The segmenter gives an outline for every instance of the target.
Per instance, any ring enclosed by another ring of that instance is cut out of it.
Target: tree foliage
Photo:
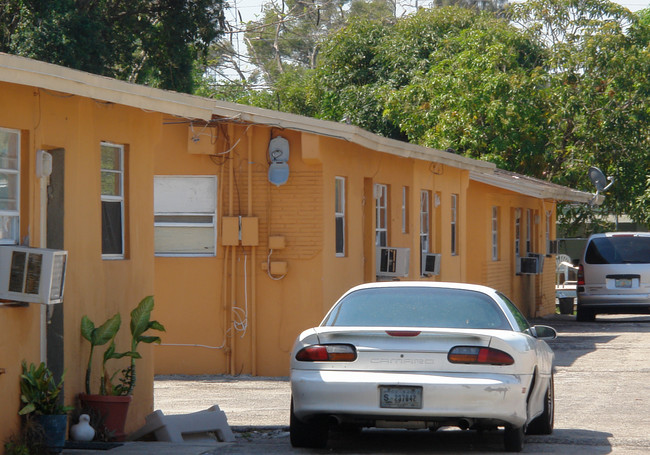
[[[650,174],[650,99],[650,16],[647,11],[636,14],[606,0],[531,0],[513,4],[503,12],[482,11],[478,8],[443,7],[426,10],[395,20],[348,18],[346,24],[317,44],[319,51],[315,66],[295,64],[287,75],[276,79],[270,90],[259,92],[246,100],[258,105],[326,119],[349,122],[383,135],[495,162],[500,167],[584,190],[595,191],[586,174],[588,166],[596,166],[618,181],[608,192],[603,212],[631,214],[639,222],[650,220]],[[579,214],[580,219],[598,214],[592,209]],[[577,217],[573,210],[564,210],[568,217]]]
[[[513,6],[513,20],[547,48],[546,73],[548,92],[548,122],[550,126],[547,144],[549,155],[546,165],[549,178],[561,184],[592,190],[592,186],[586,177],[586,168],[591,165],[597,166],[618,181],[611,189],[605,202],[605,209],[612,213],[629,213],[642,222],[641,212],[650,212],[650,207],[637,206],[637,200],[644,187],[650,163],[649,144],[650,137],[649,104],[650,84],[647,77],[650,61],[648,50],[648,27],[635,15],[619,5],[603,0],[534,0]]]
[[[24,56],[68,67],[138,83],[189,93],[194,89],[197,63],[203,58],[208,47],[222,32],[223,18],[223,0],[50,0],[46,2],[38,0],[5,0],[0,8],[0,51]]]
[[[409,141],[436,148],[453,150],[471,157],[493,161],[503,168],[541,177],[544,169],[546,125],[545,118],[545,91],[543,75],[543,52],[540,47],[507,23],[487,14],[477,14],[465,28],[455,30],[453,34],[447,33],[430,54],[428,67],[416,72],[406,84],[387,95],[385,115],[394,120],[408,136]]]

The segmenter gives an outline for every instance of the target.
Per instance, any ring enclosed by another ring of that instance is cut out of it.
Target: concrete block
[[[234,442],[235,438],[227,422],[227,418],[224,412],[220,410],[218,405],[214,405],[208,409],[189,414],[173,415],[165,415],[161,410],[157,410],[145,417],[146,424],[138,430],[128,436],[128,440],[154,439],[158,441],[175,442],[195,441],[202,435],[214,434],[219,442]]]

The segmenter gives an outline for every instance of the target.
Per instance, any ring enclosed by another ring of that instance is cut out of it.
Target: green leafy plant
[[[46,454],[48,450],[44,447],[45,433],[43,427],[35,422],[32,414],[26,414],[23,419],[20,431],[11,435],[4,443],[4,455],[37,455]]]
[[[111,317],[98,327],[85,315],[81,319],[81,333],[84,338],[90,342],[90,350],[85,378],[85,388],[86,394],[91,394],[90,383],[91,377],[92,363],[95,347],[104,345],[110,341],[112,346],[114,346],[114,339],[118,332],[121,324],[121,318],[119,313]],[[103,367],[108,359],[105,353]]]
[[[116,314],[98,327],[85,315],[81,320],[81,332],[83,337],[90,342],[91,346],[86,374],[86,393],[90,395],[90,384],[92,361],[95,347],[111,343],[103,354],[102,373],[100,384],[100,395],[131,395],[135,386],[136,378],[136,365],[135,360],[142,356],[137,352],[139,343],[161,343],[160,337],[145,335],[148,330],[166,331],[164,326],[157,321],[151,321],[150,317],[154,307],[154,296],[147,296],[141,300],[137,307],[131,313],[130,329],[131,333],[131,350],[124,352],[118,352],[114,340],[120,328],[121,320],[120,314]],[[106,366],[108,361],[112,359],[120,359],[124,357],[130,357],[131,361],[128,367],[110,374]],[[117,376],[117,384],[114,383]]]
[[[33,414],[40,415],[54,415],[65,414],[74,408],[60,404],[60,397],[63,387],[65,373],[57,383],[51,370],[42,361],[38,367],[33,362],[28,366],[24,360],[22,363],[22,373],[20,376],[21,402],[25,405],[19,410],[19,415]]]
[[[21,442],[9,441],[4,445],[5,451],[5,455],[31,455],[31,450],[29,446]]]

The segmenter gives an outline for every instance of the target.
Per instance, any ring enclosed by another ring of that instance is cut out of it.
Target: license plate
[[[422,387],[416,386],[380,386],[380,408],[403,408],[422,409]]]
[[[632,286],[632,279],[628,279],[626,278],[624,279],[616,279],[615,282],[615,287],[618,288],[631,288]]]

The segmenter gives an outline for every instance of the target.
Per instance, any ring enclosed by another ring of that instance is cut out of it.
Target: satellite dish
[[[598,168],[593,166],[589,168],[588,173],[590,179],[599,192],[604,190],[609,187],[607,183],[607,179],[603,172]],[[611,177],[609,180],[613,180]]]
[[[602,171],[598,168],[593,166],[588,169],[588,175],[592,183],[596,187],[597,191],[591,203],[592,205],[596,200],[600,192],[609,189],[614,182],[614,178],[610,176],[611,177],[606,177]]]

